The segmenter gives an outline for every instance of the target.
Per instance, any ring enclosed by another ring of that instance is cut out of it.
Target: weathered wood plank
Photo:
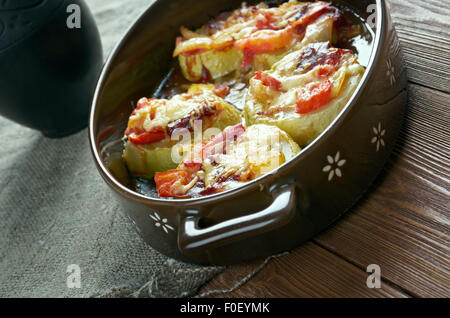
[[[448,18],[450,14],[450,2],[447,0],[429,0],[425,1],[421,0],[410,0],[406,1],[402,0],[386,0],[386,1],[390,7],[391,13],[395,21],[423,31],[431,36],[440,36],[448,39],[450,35],[450,30],[447,28],[449,24]]]
[[[397,146],[394,150],[395,155],[400,157],[416,167],[415,171],[422,171],[427,174],[427,180],[437,186],[441,186],[449,190],[450,160],[450,112],[449,101],[450,95],[445,93],[414,85],[409,85],[409,104],[405,124],[401,131],[400,140]]]
[[[401,0],[386,0],[391,9],[391,14],[399,36],[402,46],[410,81],[446,92],[450,92],[450,78],[449,74],[450,66],[450,4],[448,0],[441,1]]]
[[[360,298],[369,297],[408,297],[407,295],[383,282],[380,289],[369,289],[366,284],[368,274],[364,271],[313,243],[308,243],[290,254],[271,261],[263,271],[257,275],[253,279],[238,290],[224,295],[214,295],[218,297],[258,298],[273,297],[354,297]],[[220,290],[229,288],[259,265],[256,261],[235,266],[221,274],[203,288],[201,292],[219,289]]]
[[[384,278],[417,296],[450,296],[450,152],[450,142],[448,102],[450,95],[416,85],[410,85],[409,96],[409,110],[400,138],[393,155],[385,171],[371,191],[345,219],[316,240],[320,244],[362,267],[375,263],[381,266]]]

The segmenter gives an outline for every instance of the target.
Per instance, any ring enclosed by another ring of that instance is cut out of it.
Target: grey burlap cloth
[[[122,214],[119,206],[97,171],[91,158],[86,130],[70,137],[58,140],[50,140],[36,132],[20,126],[0,117],[0,297],[64,297],[125,296],[181,297],[191,295],[204,283],[223,269],[215,267],[200,267],[173,261],[153,250],[140,239],[132,225]],[[102,37],[106,55],[135,16],[152,0],[86,0],[96,17]],[[68,288],[67,280],[70,275],[66,269],[73,264],[79,267],[81,288]]]

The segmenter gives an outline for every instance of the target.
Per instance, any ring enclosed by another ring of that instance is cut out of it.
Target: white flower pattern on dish
[[[388,58],[387,61],[387,70],[386,75],[390,82],[391,86],[394,86],[396,81],[395,74],[395,67],[391,60],[391,59]]]
[[[382,130],[382,126],[381,121],[378,125],[378,127],[373,127],[373,131],[375,135],[372,139],[371,142],[372,144],[376,144],[376,150],[378,153],[381,147],[385,147],[385,142],[383,138],[385,135],[387,130],[383,129]]]
[[[331,155],[327,156],[328,165],[324,167],[322,171],[328,173],[328,181],[332,181],[335,175],[336,176],[340,178],[344,175],[343,174],[341,168],[346,164],[346,160],[341,158],[340,152],[336,152],[338,153],[333,157]]]
[[[169,233],[169,229],[170,230],[174,231],[175,229],[171,226],[168,224],[168,220],[165,218],[161,218],[158,213],[154,212],[154,214],[149,217],[155,221],[155,225],[157,228],[161,228],[167,234]]]

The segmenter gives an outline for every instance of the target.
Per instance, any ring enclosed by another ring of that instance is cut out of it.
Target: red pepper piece
[[[282,91],[282,83],[278,80],[267,73],[258,71],[256,72],[255,73],[255,78],[256,80],[260,80],[264,86],[270,87],[272,89],[278,91]]]
[[[164,129],[161,127],[156,127],[151,130],[152,131],[146,132],[147,131],[141,132],[137,132],[132,129],[130,130],[128,129],[125,134],[127,135],[130,142],[136,145],[143,145],[150,144],[158,142],[162,140],[166,137]]]
[[[180,188],[175,185],[175,183],[180,180],[182,184],[186,177],[186,172],[180,169],[176,169],[162,173],[157,173],[155,176],[155,181],[159,197],[175,197],[180,196],[185,194],[180,192]]]
[[[298,98],[297,103],[296,112],[300,114],[306,114],[318,109],[326,104],[330,101],[332,84],[329,80],[312,86],[308,88],[301,88],[298,93]]]

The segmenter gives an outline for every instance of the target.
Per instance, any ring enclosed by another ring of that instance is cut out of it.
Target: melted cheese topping
[[[202,164],[202,169],[198,172],[197,176],[203,183],[205,189],[213,189],[218,192],[233,188],[271,172],[287,161],[291,160],[301,151],[297,144],[284,132],[274,126],[258,125],[254,125],[249,128],[233,142],[226,146],[226,151],[205,158]]]
[[[265,72],[270,76],[281,83],[281,90],[275,90],[263,85],[263,83],[254,77],[250,82],[250,94],[261,106],[259,113],[265,112],[265,116],[277,118],[284,117],[295,113],[298,92],[297,88],[311,86],[329,80],[332,84],[331,100],[339,96],[346,77],[363,72],[365,71],[357,62],[357,58],[350,51],[337,49],[330,47],[328,43],[311,44],[303,50],[297,51],[290,54],[275,65],[272,70]],[[333,55],[337,57],[336,65],[331,65],[321,64],[321,57],[324,59]],[[327,77],[321,73],[325,70],[331,72]],[[308,55],[309,60],[305,59],[304,55]]]
[[[327,43],[314,43],[301,50],[291,53],[275,64],[271,70],[264,72],[272,81],[279,84],[280,90],[263,84],[263,81],[254,76],[250,81],[250,86],[246,98],[244,110],[248,124],[262,123],[276,125],[291,135],[298,144],[302,146],[306,145],[316,138],[332,121],[339,113],[355,90],[365,70],[362,66],[358,64],[356,56],[347,50],[333,48]],[[303,89],[308,90],[327,81],[331,82],[331,89],[328,101],[317,109],[304,113],[297,113],[297,103],[299,99],[299,90]]]
[[[309,10],[313,11],[317,8],[324,6],[329,6],[329,4],[324,2],[300,2],[292,0],[277,7],[269,8],[266,4],[262,3],[256,6],[248,7],[244,3],[242,8],[232,12],[230,17],[222,21],[215,21],[212,29],[211,23],[204,26],[196,32],[190,31],[182,27],[181,31],[184,36],[177,46],[173,56],[199,49],[220,49],[229,46],[238,40],[245,39],[251,36],[254,37],[275,32],[283,31],[299,20]]]
[[[239,119],[239,115],[232,105],[226,102],[221,98],[214,94],[214,85],[192,85],[187,93],[178,95],[169,100],[161,99],[149,99],[147,105],[135,111],[129,118],[128,128],[131,129],[143,130],[148,132],[155,128],[160,127],[166,129],[170,124],[186,118],[186,124],[193,128],[193,120],[200,119],[205,116],[209,116],[218,114],[225,110],[234,115],[237,122]],[[187,127],[178,127],[182,129]]]
[[[278,7],[270,8],[264,4],[252,7],[244,6],[240,9],[232,12],[230,17],[222,21],[211,22],[195,32],[190,31],[182,27],[181,31],[183,37],[179,38],[173,56],[178,56],[183,73],[188,80],[196,82],[202,80],[217,79],[250,64],[257,70],[263,70],[269,68],[286,54],[314,42],[333,41],[333,23],[343,17],[340,11],[325,2],[300,2],[292,0]]]

